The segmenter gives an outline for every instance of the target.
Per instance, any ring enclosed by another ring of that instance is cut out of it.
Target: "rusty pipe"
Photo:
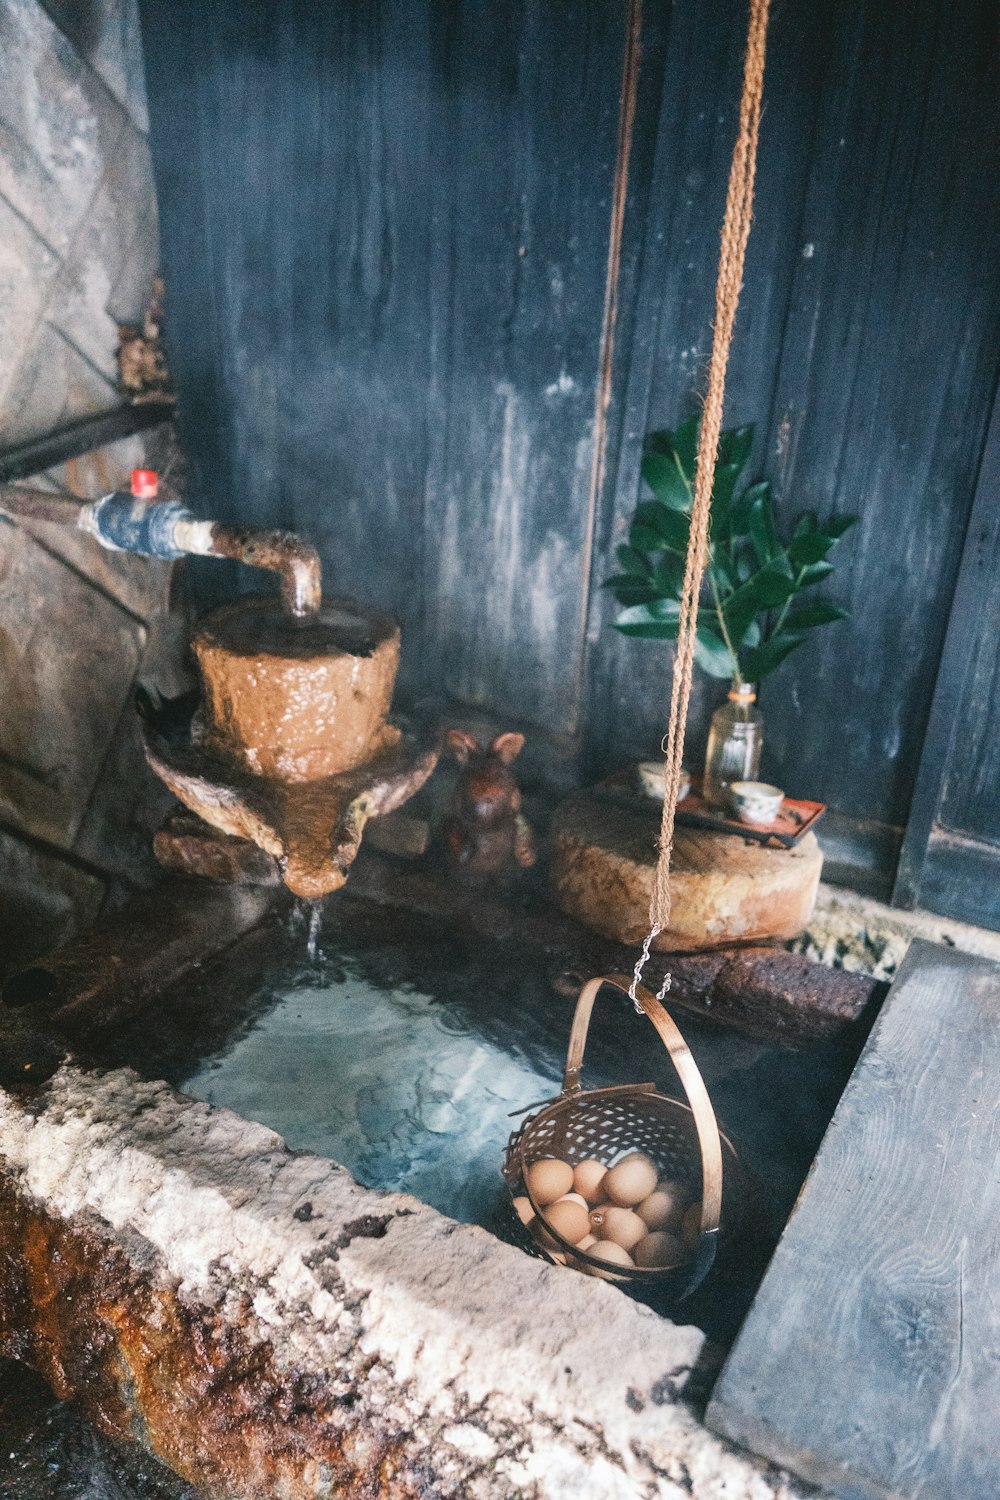
[[[293,533],[279,530],[244,529],[217,522],[204,522],[186,517],[178,522],[175,532],[177,542],[183,553],[232,559],[254,567],[276,572],[279,576],[282,603],[286,612],[295,618],[305,618],[317,614],[321,605],[321,565],[317,551]]]
[[[83,504],[73,499],[22,486],[0,486],[0,511],[11,517],[73,525],[89,533],[105,548],[170,559],[193,555],[232,559],[279,574],[282,606],[293,618],[308,618],[320,611],[322,590],[321,565],[317,551],[291,532],[239,528],[217,522],[199,520],[176,500],[159,500],[153,495],[114,494]]]

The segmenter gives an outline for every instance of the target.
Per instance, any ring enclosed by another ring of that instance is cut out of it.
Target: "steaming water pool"
[[[559,1090],[557,1060],[528,1062],[478,1030],[467,1008],[409,988],[379,989],[343,957],[336,977],[324,982],[321,968],[309,983],[293,983],[227,1053],[206,1062],[182,1082],[185,1091],[211,1104],[222,1105],[274,1128],[288,1143],[337,1160],[364,1184],[407,1191],[460,1221],[490,1223],[503,1192],[497,1167],[512,1126],[511,1114]]]
[[[449,1216],[509,1235],[510,1203],[498,1170],[515,1113],[558,1093],[575,994],[568,983],[554,987],[543,956],[513,943],[473,939],[416,917],[348,900],[328,904],[315,956],[309,957],[308,929],[252,936],[193,985],[189,977],[159,1020],[159,1038],[146,1027],[119,1041],[119,1056],[153,1076],[165,1077],[199,1100],[232,1109],[279,1132],[289,1145],[338,1160],[365,1186],[410,1192]],[[690,1316],[722,1339],[735,1328],[801,1185],[853,1063],[834,1049],[791,1050],[761,1044],[737,1033],[678,1012],[678,1018],[710,1091],[721,1123],[759,1183],[774,1231],[749,1248],[732,1276],[720,1265],[698,1295],[702,1309],[686,1304]],[[584,1071],[584,1085],[653,1081],[666,1093],[680,1096],[679,1084],[657,1036],[623,996],[609,990],[595,1011]]]

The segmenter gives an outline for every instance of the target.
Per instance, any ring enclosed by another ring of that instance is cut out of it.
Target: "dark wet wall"
[[[636,500],[641,434],[694,410],[707,354],[718,239],[736,112],[746,11],[737,0],[531,0],[492,4],[420,0],[213,0],[141,0],[167,286],[171,360],[204,512],[296,527],[321,547],[329,585],[391,608],[403,622],[406,690],[442,692],[573,739],[590,771],[657,747],[668,689],[666,648],[616,636],[597,587]],[[939,732],[924,743],[957,580],[1000,535],[997,505],[985,506],[986,541],[962,560],[997,378],[1000,271],[997,243],[998,54],[993,0],[779,0],[772,19],[755,222],[729,382],[727,421],[758,423],[755,468],[774,479],[786,514],[807,507],[860,514],[829,592],[853,618],[818,635],[764,686],[769,771],[790,793],[826,799],[843,858],[888,888],[920,773],[920,829],[911,838],[907,898],[917,894],[944,784],[967,837],[997,859],[996,818],[953,772],[961,749]],[[612,279],[618,308],[603,470],[594,457],[624,48],[630,22],[641,23],[642,47],[621,260]],[[994,788],[1000,771],[1000,711],[988,690],[996,601],[958,621],[958,711]],[[1000,924],[1000,911],[949,879],[933,899]],[[696,748],[719,686],[700,681],[691,729]]]

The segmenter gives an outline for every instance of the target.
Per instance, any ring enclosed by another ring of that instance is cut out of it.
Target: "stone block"
[[[9,389],[0,409],[0,447],[5,449],[47,434],[74,421],[112,409],[121,404],[121,399],[115,388],[54,328],[43,320],[37,324],[34,337],[24,350]]]
[[[149,132],[141,38],[136,0],[45,0],[44,8],[69,39],[79,54],[101,78],[140,131]]]
[[[822,868],[822,856],[814,834],[808,832],[793,849],[774,848],[726,834],[679,826],[675,832],[671,870],[672,913],[669,927],[653,941],[657,951],[682,952],[732,944],[792,939],[803,929],[813,909]],[[554,896],[563,910],[605,936],[628,945],[641,943],[647,932],[657,857],[660,807],[624,799],[595,789],[567,800],[553,818],[550,875]]]
[[[63,265],[48,304],[46,316],[113,386],[117,381],[118,316],[131,321],[141,319],[159,263],[158,237],[137,232],[144,226],[156,223],[152,165],[147,140],[128,122],[123,127],[94,198],[63,258]]]
[[[800,1495],[778,1474],[711,1437],[680,1398],[704,1340],[699,1330],[671,1323],[607,1285],[529,1258],[478,1228],[453,1222],[412,1198],[363,1190],[335,1163],[288,1150],[273,1132],[122,1071],[96,1076],[65,1065],[28,1103],[0,1096],[0,1351],[13,1349],[44,1372],[60,1395],[77,1397],[111,1431],[137,1433],[161,1459],[214,1500],[324,1500],[331,1495],[501,1500],[528,1494],[536,1500],[780,1500]]]
[[[0,829],[0,973],[4,974],[84,934],[96,918],[105,893],[104,881],[50,851],[29,844]]]
[[[66,251],[91,203],[126,120],[125,112],[103,82],[97,77],[36,0],[6,0],[0,8],[0,124],[26,146],[33,163],[20,151],[10,158],[0,151],[0,190],[16,211],[58,255]]]
[[[146,628],[39,544],[26,530],[4,522],[0,527],[0,695],[5,709],[0,720],[0,817],[32,835],[65,848],[72,844],[135,677],[146,636]]]
[[[42,239],[0,197],[0,328],[4,329],[0,347],[0,405],[5,405],[7,394],[16,376],[25,351],[33,341],[59,269],[59,260]]]

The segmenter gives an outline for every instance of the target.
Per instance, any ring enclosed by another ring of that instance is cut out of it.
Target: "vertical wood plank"
[[[782,347],[771,435],[771,470],[786,515],[805,507],[860,515],[862,524],[837,547],[840,568],[828,592],[851,610],[851,621],[823,629],[766,684],[762,702],[769,726],[766,768],[790,793],[816,795],[838,810],[897,826],[906,818],[957,569],[996,369],[1000,311],[1000,264],[996,256],[997,78],[993,7],[988,0],[964,0],[952,8],[930,0],[907,0],[906,4],[835,7],[821,39],[830,69],[809,157],[809,180],[801,239],[812,251],[800,257]]]
[[[1000,510],[996,504],[1000,486],[1000,399],[994,405],[939,672],[893,898],[896,905],[920,905],[992,926],[1000,926],[1000,884],[996,881],[995,862],[1000,855],[1000,668]]]
[[[429,419],[432,449],[425,516],[428,668],[458,698],[497,705],[558,731],[575,728],[589,553],[588,486],[606,271],[627,3],[549,5],[524,0],[518,6],[439,9],[438,56],[441,78],[433,184],[435,224],[432,300],[434,383]]]
[[[1000,964],[918,941],[913,943],[835,1115],[749,1316],[714,1390],[706,1419],[717,1431],[845,1497],[889,1500],[980,1500],[1000,1492],[1000,1453],[996,1440],[1000,1377],[996,1354],[1000,1325],[995,1293],[1000,1266],[1000,1172],[1000,1121],[995,1106],[1000,1073]]]
[[[642,442],[646,431],[673,425],[698,408],[709,354],[720,236],[729,167],[737,126],[747,10],[740,0],[701,0],[673,10],[655,114],[648,106],[641,128],[655,130],[655,161],[649,198],[635,201],[630,233],[642,236],[642,268],[628,372],[619,398],[623,410],[617,466],[610,466],[599,529],[595,584],[614,571],[614,547],[626,539],[629,520],[639,495]],[[754,222],[748,248],[746,274],[727,380],[725,425],[755,421],[759,429],[752,466],[766,459],[768,422],[784,324],[800,243],[797,227],[806,188],[808,152],[825,67],[823,51],[814,44],[826,13],[823,5],[815,21],[806,23],[798,6],[776,7],[769,30],[765,109],[761,128]],[[590,626],[591,714],[598,764],[605,766],[627,755],[653,755],[665,727],[673,652],[667,644],[623,639],[610,628],[617,606],[595,588]],[[703,751],[708,719],[724,688],[697,673],[689,718],[686,755],[693,766]]]

